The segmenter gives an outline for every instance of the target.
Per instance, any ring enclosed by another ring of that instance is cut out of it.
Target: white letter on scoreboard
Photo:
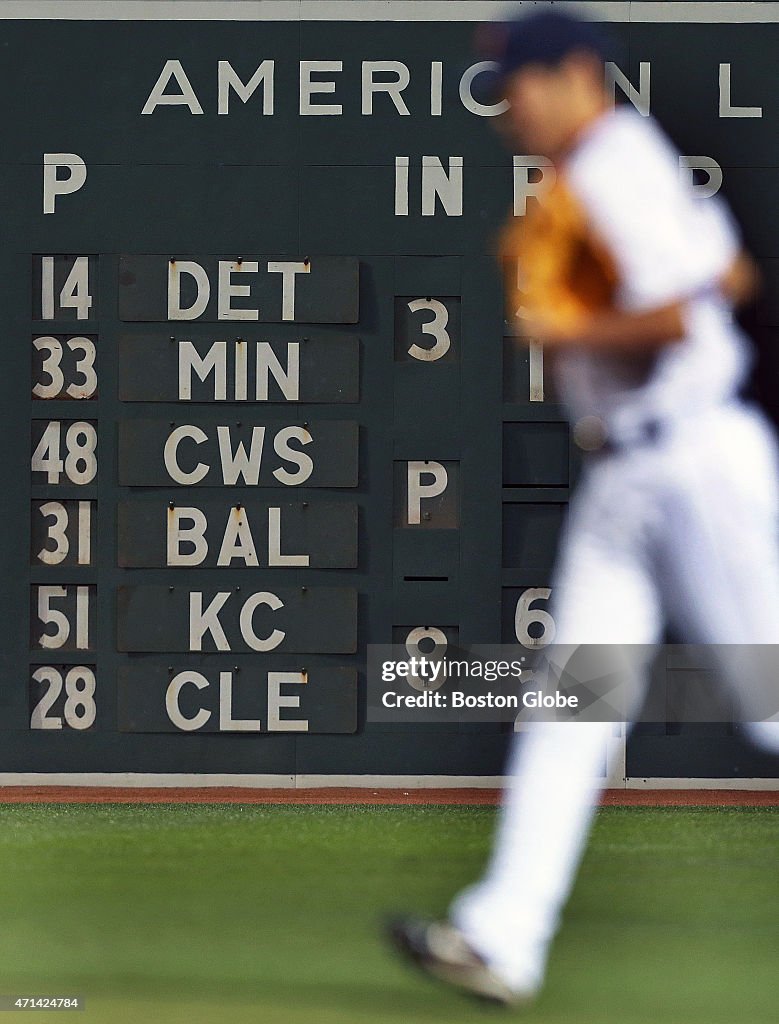
[[[258,566],[258,559],[252,535],[245,511],[242,507],[235,507],[231,509],[217,561],[217,566],[230,566],[233,558],[241,558],[246,566]]]
[[[408,491],[407,511],[408,525],[418,525],[421,521],[421,500],[438,496],[446,490],[448,479],[447,471],[441,463],[433,461],[410,461],[408,465],[407,487]],[[423,485],[421,481],[423,476],[432,476],[433,482]]]
[[[259,310],[248,308],[236,309],[231,306],[231,299],[241,297],[248,298],[251,293],[251,285],[239,285],[231,283],[231,275],[241,273],[257,273],[259,264],[255,261],[242,262],[219,260],[218,265],[218,320],[248,320],[255,321],[259,320]]]
[[[289,447],[288,442],[293,439],[297,439],[303,444],[310,444],[314,439],[305,427],[289,426],[279,431],[274,438],[274,451],[283,459],[296,463],[298,467],[297,473],[292,473],[285,469],[279,468],[273,471],[273,475],[283,484],[291,486],[301,484],[310,477],[314,467],[313,461],[308,454]]]
[[[262,80],[263,86],[263,115],[272,115],[274,111],[274,60],[264,60],[260,65],[248,83],[244,84],[233,68],[230,62],[226,60],[218,60],[218,115],[225,115],[229,113],[229,93],[232,88],[242,102],[246,103],[253,94]]]
[[[252,621],[254,612],[259,605],[264,604],[275,611],[283,607],[283,603],[278,596],[269,592],[258,592],[248,598],[243,607],[240,614],[240,628],[243,639],[252,650],[259,651],[266,651],[273,650],[281,644],[286,634],[278,629],[274,629],[267,638],[259,638],[254,631]]]
[[[193,718],[189,719],[182,715],[178,702],[180,693],[185,684],[193,684],[199,689],[204,689],[208,687],[209,683],[205,676],[197,672],[191,671],[185,671],[177,674],[169,683],[166,693],[166,710],[171,723],[183,731],[195,731],[203,727],[209,720],[212,712],[201,708]]]
[[[527,211],[527,200],[531,197],[540,198],[554,183],[556,176],[555,168],[549,159],[540,155],[513,155],[513,216],[524,216]],[[530,175],[533,170],[541,171],[541,176],[539,180],[531,182]]]
[[[225,671],[219,673],[219,726],[220,732],[238,732],[242,731],[255,732],[261,731],[261,720],[232,719],[232,685],[233,677],[231,672]]]
[[[255,397],[256,401],[269,401],[269,378],[271,374],[287,401],[298,401],[300,393],[300,342],[287,342],[287,367],[286,371],[275,354],[269,342],[261,342],[256,344],[256,376]]]
[[[309,566],[309,554],[281,554],[281,508],[271,506],[268,510],[268,566]]]
[[[230,592],[219,592],[204,611],[203,606],[203,592],[190,592],[190,601],[189,650],[194,651],[202,650],[202,639],[206,632],[210,632],[216,646],[218,650],[227,651],[231,649],[218,618],[218,613],[231,595]]]
[[[763,109],[759,106],[735,106],[731,104],[731,63],[719,63],[719,117],[758,118],[763,117]]]
[[[409,216],[409,176],[410,158],[406,156],[396,156],[395,161],[395,216]]]
[[[300,106],[299,111],[301,115],[342,115],[342,104],[316,104],[312,102],[312,97],[316,94],[335,93],[336,85],[334,81],[321,82],[312,82],[311,77],[312,72],[341,72],[343,68],[343,61],[303,60],[300,63]]]
[[[430,112],[432,116],[442,116],[443,65],[442,61],[431,61],[431,93]]]
[[[168,320],[178,321],[193,320],[200,316],[205,312],[210,296],[210,284],[207,273],[203,267],[194,261],[182,261],[170,260],[168,264]],[[184,310],[181,305],[181,276],[185,272],[194,278],[197,288],[197,295],[193,304]]]
[[[410,116],[410,112],[400,93],[410,84],[410,73],[408,67],[402,62],[396,60],[384,61],[362,61],[362,115],[373,115],[373,95],[378,92],[386,92],[390,97],[397,110],[401,115]],[[396,76],[395,81],[374,81],[374,75],[376,73],[390,73]]]
[[[298,708],[300,704],[300,696],[282,696],[280,690],[282,684],[307,684],[307,678],[305,674],[300,672],[279,672],[269,671],[268,676],[268,731],[294,731],[307,732],[309,727],[308,719],[281,719],[279,712],[282,707]]]
[[[43,187],[43,214],[53,214],[55,210],[56,196],[61,195],[66,195],[74,193],[81,189],[87,180],[87,165],[81,157],[72,153],[44,153]],[[69,173],[67,178],[58,178],[57,173],[59,168],[67,168]]]
[[[184,340],[178,346],[178,374],[179,400],[189,401],[192,395],[192,376],[194,371],[200,381],[205,382],[210,373],[214,372],[214,401],[227,401],[227,342],[223,341],[214,342],[203,357],[201,358],[193,342]]]
[[[449,156],[449,171],[445,171],[441,160],[436,156],[422,156],[422,216],[434,216],[436,211],[436,197],[440,200],[442,207],[447,216],[463,216],[463,156]]]
[[[679,162],[680,175],[696,198],[708,198],[716,194],[722,186],[723,180],[723,172],[721,166],[715,159],[705,156],[691,156],[679,155]],[[696,170],[703,171],[707,176],[707,180],[703,182],[696,182],[694,174]]]
[[[201,509],[194,507],[176,507],[167,509],[167,566],[190,566],[202,564],[208,553],[208,545],[204,535],[208,526],[207,517]],[[182,543],[190,543],[194,549],[188,553],[182,553]],[[192,525],[187,528],[182,528],[182,521],[189,521]]]
[[[311,266],[308,262],[280,261],[272,261],[267,264],[268,273],[282,273],[282,321],[295,321],[295,295],[296,275],[300,273],[310,273]]]
[[[164,464],[169,475],[177,484],[192,485],[197,483],[207,475],[209,468],[205,463],[198,463],[193,471],[188,473],[181,469],[177,460],[178,446],[185,437],[191,439],[198,445],[208,440],[207,434],[200,428],[194,425],[183,425],[173,430],[166,441],[164,448]]]
[[[494,104],[484,104],[474,99],[471,89],[473,82],[478,75],[487,72],[494,72],[498,70],[498,62],[490,61],[482,61],[471,66],[465,71],[460,80],[459,91],[460,100],[466,110],[479,116],[490,117],[500,115],[509,109],[510,104],[506,99]]]
[[[203,114],[203,109],[199,102],[180,61],[173,59],[167,61],[141,112],[143,115],[152,114],[158,105],[184,105],[188,106],[192,114]],[[177,94],[165,95],[165,89],[170,81],[175,78],[181,92]]]
[[[233,454],[229,426],[218,426],[217,431],[223,478],[225,485],[235,485],[241,477],[247,485],[257,486],[259,479],[266,427],[254,425],[252,429],[252,437],[248,455],[242,441],[237,442],[235,453]]]
[[[643,116],[650,116],[650,94],[651,66],[650,62],[642,61],[639,65],[639,88],[636,88],[614,62],[606,62],[605,69],[605,85],[614,100],[617,86],[621,90],[638,112]]]

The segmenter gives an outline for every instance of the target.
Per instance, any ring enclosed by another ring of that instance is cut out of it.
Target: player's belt
[[[580,450],[591,455],[604,455],[621,453],[642,446],[655,443],[662,433],[662,422],[654,417],[639,423],[627,438],[618,438],[610,434],[603,420],[596,416],[583,416],[573,425],[572,432],[573,441]]]

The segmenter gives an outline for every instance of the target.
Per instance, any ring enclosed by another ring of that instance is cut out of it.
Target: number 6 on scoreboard
[[[554,620],[551,614],[543,608],[531,607],[536,601],[547,601],[551,595],[551,588],[540,587],[524,589],[517,601],[514,620],[516,640],[527,649],[538,649],[549,645],[554,639],[556,628]],[[540,627],[540,631],[534,630],[535,635],[531,634],[530,629],[531,624]]]

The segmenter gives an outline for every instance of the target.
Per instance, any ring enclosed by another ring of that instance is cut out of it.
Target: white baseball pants
[[[687,644],[713,644],[721,660],[728,661],[728,645],[779,644],[779,460],[772,430],[758,411],[735,401],[680,420],[659,442],[596,458],[586,468],[569,513],[554,574],[552,604],[557,644],[658,644],[667,621]],[[457,896],[449,917],[516,991],[535,991],[542,981],[550,944],[575,875],[602,784],[606,748],[615,730],[612,722],[536,722],[515,737],[507,768],[507,783],[491,858],[482,880]],[[729,683],[748,722],[753,680],[740,664],[727,671]],[[779,754],[779,720],[748,726],[755,741]]]

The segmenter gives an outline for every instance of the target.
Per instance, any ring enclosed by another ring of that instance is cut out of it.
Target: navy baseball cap
[[[532,14],[484,24],[477,31],[475,43],[477,51],[483,60],[493,60],[497,66],[495,74],[481,76],[480,91],[495,98],[508,75],[531,63],[554,66],[573,51],[583,50],[591,52],[604,60],[615,51],[616,44],[610,33],[599,23],[590,21],[579,15],[555,9],[543,9]]]

